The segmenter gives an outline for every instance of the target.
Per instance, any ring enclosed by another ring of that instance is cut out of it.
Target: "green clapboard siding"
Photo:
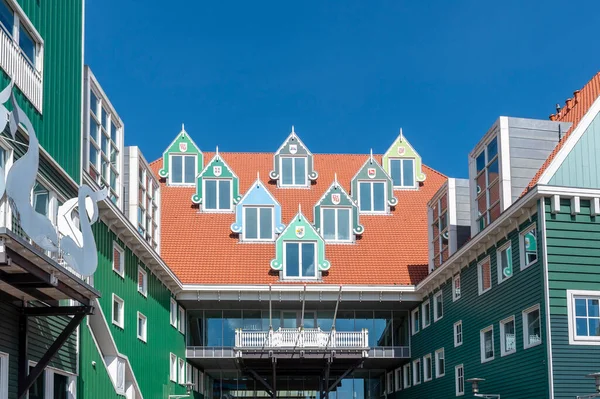
[[[80,158],[81,150],[81,125],[83,50],[83,0],[46,1],[34,0],[18,0],[18,2],[44,40],[43,89],[43,115],[39,114],[23,95],[18,91],[17,100],[31,120],[41,145],[75,181],[79,182],[81,166]],[[0,74],[0,88],[4,88],[10,80],[3,70]],[[9,103],[6,108],[11,108]]]
[[[148,296],[145,297],[137,291],[137,274],[140,261],[120,240],[119,245],[125,249],[125,271],[124,278],[112,270],[112,260],[113,242],[116,238],[103,222],[98,222],[93,227],[99,254],[98,268],[94,276],[94,287],[101,292],[102,296],[99,301],[113,337],[120,353],[128,357],[143,395],[145,399],[164,399],[170,394],[185,394],[185,388],[169,380],[169,357],[172,352],[180,358],[185,358],[185,336],[170,325],[170,300],[173,294],[148,269]],[[101,399],[114,397],[115,393],[112,384],[104,367],[99,354],[86,326],[82,331],[81,338],[80,387],[78,394],[80,399]],[[124,329],[111,323],[112,307],[112,292],[124,300]],[[137,311],[147,316],[147,344],[137,338]],[[92,360],[97,362],[95,369],[91,364]]]
[[[473,262],[461,271],[461,298],[453,303],[452,296],[452,279],[440,287],[443,292],[444,316],[434,323],[433,306],[435,292],[429,297],[431,305],[431,325],[411,337],[411,361],[420,357],[423,364],[423,355],[431,354],[434,367],[436,350],[444,347],[446,363],[444,377],[436,378],[434,369],[432,380],[397,392],[390,397],[401,399],[410,398],[446,398],[455,397],[455,365],[464,364],[465,379],[476,377],[486,379],[482,386],[482,392],[500,394],[504,398],[537,398],[548,397],[548,382],[547,351],[545,342],[529,349],[524,349],[523,334],[522,311],[539,303],[542,321],[544,317],[543,277],[540,252],[538,262],[521,271],[519,267],[520,262],[519,249],[519,234],[515,229],[507,236],[511,240],[513,263],[513,276],[498,285],[496,262],[496,250],[506,242],[503,238],[496,247],[489,248],[486,255],[481,255],[478,260],[482,260],[489,254],[491,262],[492,289],[479,297],[478,290],[477,262]],[[516,340],[517,352],[501,358],[499,322],[510,316],[515,316]],[[482,364],[480,354],[480,330],[491,325],[494,327],[494,360]],[[455,322],[462,320],[463,330],[463,344],[455,349],[453,328]],[[465,383],[465,398],[472,398],[470,383]],[[542,337],[545,337],[545,327],[542,323]],[[520,227],[526,228],[531,222],[527,222]]]
[[[588,345],[569,345],[569,338],[566,289],[600,291],[600,281],[598,269],[600,254],[600,218],[590,216],[590,202],[581,199],[579,215],[571,215],[570,200],[561,200],[560,213],[551,214],[550,200],[546,200],[546,220],[549,287],[554,387],[556,399],[569,398],[594,392],[593,380],[583,377],[587,374],[600,371],[600,346]]]

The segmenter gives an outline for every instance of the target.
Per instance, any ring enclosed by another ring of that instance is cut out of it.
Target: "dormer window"
[[[171,170],[169,183],[172,185],[187,185],[194,184],[197,173],[196,164],[197,166],[196,155],[170,154],[169,158],[170,162],[170,170]]]
[[[383,168],[388,173],[391,178],[394,189],[415,189],[419,187],[419,182],[423,182],[427,177],[422,171],[422,161],[419,155],[405,138],[400,130],[399,136],[389,148],[383,156]]]
[[[306,167],[307,157],[286,157],[282,156],[280,159],[281,165],[281,186],[307,186]]]
[[[448,216],[447,207],[448,203],[447,198],[447,193],[445,193],[432,205],[433,219],[434,219],[432,225],[433,239],[432,243],[433,245],[434,267],[440,266],[449,256],[449,251],[448,247],[449,241]]]
[[[351,242],[352,238],[351,234],[352,230],[352,218],[351,216],[352,208],[331,208],[321,207],[322,216],[321,219],[321,231],[324,239],[327,241]]]
[[[243,216],[244,218],[243,239],[250,241],[272,241],[274,238],[274,206],[243,206]]]
[[[292,131],[288,137],[274,155],[274,170],[270,172],[270,179],[278,181],[278,186],[283,187],[298,188],[310,186],[310,181],[316,180],[318,176],[313,167],[313,155],[296,134],[292,125]]]
[[[231,186],[233,182],[229,179],[203,179],[204,189],[203,187],[204,197],[204,210],[221,211],[230,211],[232,208]]]
[[[168,184],[175,186],[186,186],[195,185],[198,172],[202,169],[203,161],[203,154],[190,137],[185,130],[182,123],[182,129],[163,154],[163,164],[158,173],[160,178],[167,178]]]
[[[232,211],[234,206],[241,199],[238,194],[238,178],[219,153],[217,148],[214,156],[198,176],[195,180],[196,184],[196,191],[192,198],[192,202],[198,204],[202,204],[202,210],[210,212],[225,212]]]
[[[317,277],[316,271],[317,269],[315,263],[317,258],[316,254],[317,242],[285,242],[283,273],[285,278],[306,278],[313,279]]]
[[[476,186],[477,222],[480,231],[497,219],[501,213],[500,202],[499,167],[497,137],[494,137],[476,157],[476,175],[475,182]]]
[[[334,181],[314,207],[314,224],[327,243],[349,243],[354,242],[354,234],[359,235],[363,233],[364,227],[359,224],[359,217],[358,206],[355,202],[338,182],[336,177]]]
[[[361,212],[367,212],[382,213],[386,211],[386,181],[359,181],[359,204]]]
[[[352,180],[352,197],[357,204],[361,213],[384,214],[389,212],[390,208],[397,204],[397,199],[393,195],[393,188],[392,179],[375,159],[372,152],[368,159]]]
[[[415,159],[407,159],[393,158],[389,160],[390,177],[392,178],[394,188],[415,188],[415,167],[414,169]]]

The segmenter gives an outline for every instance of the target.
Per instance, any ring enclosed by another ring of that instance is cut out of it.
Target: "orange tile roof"
[[[184,284],[261,284],[276,283],[280,277],[270,269],[270,262],[275,256],[275,245],[271,243],[240,243],[238,237],[229,229],[236,216],[232,213],[202,213],[197,206],[193,206],[191,197],[195,190],[191,187],[168,187],[163,180],[161,184],[161,255],[168,265]],[[365,226],[365,231],[355,244],[326,245],[326,257],[331,263],[331,269],[322,276],[325,284],[406,285],[416,284],[428,274],[428,258],[427,203],[446,180],[445,176],[430,168],[423,166],[428,178],[418,190],[406,191],[394,191],[399,203],[391,215],[360,215],[360,222]],[[307,189],[278,189],[276,184],[268,183],[268,176],[273,166],[273,153],[227,153],[219,152],[224,159],[238,176],[242,196],[256,179],[258,170],[262,180],[282,206],[282,220],[286,225],[297,212],[299,203],[306,217],[313,221],[313,207],[333,181],[336,172],[340,183],[350,194],[350,181],[367,159],[369,155],[331,154],[314,154],[314,166],[319,175],[316,184]],[[150,164],[155,174],[162,166],[162,158]],[[214,153],[204,153],[205,163],[213,157]],[[377,159],[381,163],[381,155]]]
[[[573,97],[566,100],[565,106],[555,114],[550,115],[550,120],[564,122],[571,122],[572,126],[564,135],[542,166],[538,171],[523,193],[524,194],[536,185],[544,172],[548,167],[585,114],[586,114],[593,103],[600,94],[600,71],[580,90],[576,90]]]

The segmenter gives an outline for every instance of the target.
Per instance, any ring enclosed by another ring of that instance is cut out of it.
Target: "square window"
[[[384,213],[387,209],[386,205],[387,201],[386,194],[386,182],[380,181],[359,181],[359,205],[361,212]]]
[[[177,303],[175,299],[171,298],[170,303],[170,322],[172,326],[177,328],[177,317],[178,307]]]
[[[404,159],[392,158],[389,162],[390,178],[391,176],[394,188],[415,188],[415,176],[414,159]]]
[[[463,396],[464,394],[464,367],[461,363],[455,367],[455,390],[456,396]]]
[[[281,177],[281,186],[297,186],[301,187],[307,185],[307,170],[306,166],[307,162],[307,157],[280,157]]]
[[[432,361],[431,354],[428,354],[423,357],[423,376],[424,382],[427,382],[432,380]]]
[[[115,272],[122,277],[124,277],[124,252],[122,248],[115,242],[113,242],[113,260],[112,267]]]
[[[287,278],[316,278],[317,276],[315,263],[317,258],[315,242],[284,242],[284,276]]]
[[[523,311],[523,329],[524,349],[527,349],[542,343],[541,334],[541,329],[540,308],[538,304],[532,307]]]
[[[461,277],[460,273],[453,276],[453,301],[460,299],[461,295]]]
[[[516,335],[515,322],[514,315],[505,319],[500,322],[500,328],[501,350],[501,356],[505,356],[516,352]]]
[[[324,240],[331,242],[350,242],[352,238],[351,235],[352,228],[351,215],[351,208],[321,208],[322,217],[321,218],[321,230]]]
[[[137,335],[138,339],[143,340],[141,341],[147,342],[147,319],[144,315],[139,312],[137,312]]]
[[[113,301],[112,312],[112,323],[116,325],[121,328],[124,328],[124,301],[119,297],[113,293],[112,296]]]
[[[172,353],[170,353],[170,380],[174,382],[177,382],[177,357]]]
[[[148,279],[147,272],[141,267],[143,266],[138,266],[138,290],[142,295],[147,296],[147,285]]]
[[[488,256],[485,260],[481,261],[478,265],[478,278],[479,296],[491,289],[491,272],[490,259]]]
[[[412,323],[411,322],[412,328],[412,335],[413,335],[419,332],[420,328],[420,321],[419,306],[412,311],[411,315]]]
[[[480,342],[481,358],[481,362],[484,363],[490,361],[494,359],[494,350],[493,329],[493,325],[488,327],[480,331]]]
[[[436,321],[440,320],[443,316],[443,291],[440,289],[434,296],[434,321]]]
[[[274,238],[274,229],[273,218],[274,208],[272,207],[260,207],[244,206],[243,209],[244,220],[243,225],[244,226],[243,239],[250,241],[272,241]]]
[[[232,207],[231,189],[232,181],[231,179],[203,179],[204,191],[203,210],[220,211],[230,211]]]
[[[454,346],[457,347],[461,345],[462,345],[463,341],[462,322],[462,320],[458,321],[459,322],[454,323]]]
[[[428,327],[430,325],[431,321],[431,309],[430,302],[431,301],[427,300],[422,305],[423,328],[423,329]]]
[[[410,365],[410,363],[403,365],[403,383],[404,389],[411,387]]]
[[[413,371],[413,385],[417,385],[421,383],[421,363],[420,359],[417,359],[413,361],[412,369]]]
[[[513,273],[513,269],[512,250],[511,243],[509,242],[498,250],[496,254],[497,269],[498,277],[498,284],[506,280],[511,277]]]
[[[533,264],[537,261],[537,247],[536,224],[530,226],[523,231],[520,236],[521,262],[521,271]]]
[[[436,378],[444,377],[445,373],[445,353],[443,347],[442,349],[438,349],[435,353],[435,362]]]
[[[569,330],[569,340],[570,344],[596,345],[600,344],[600,291],[582,291],[568,290],[567,295]]]
[[[402,370],[399,366],[399,368],[395,369],[394,374],[395,391],[397,391],[401,390],[402,380]]]
[[[179,306],[179,317],[178,322],[179,322],[178,326],[178,330],[182,333],[185,334],[185,321],[186,319],[185,314],[185,310],[183,307]]]

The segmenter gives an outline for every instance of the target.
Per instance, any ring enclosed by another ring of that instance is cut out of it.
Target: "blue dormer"
[[[235,233],[239,233],[241,241],[274,241],[277,234],[281,233],[285,227],[281,220],[281,206],[257,176],[257,180],[250,186],[247,192],[242,198],[236,206],[236,221],[231,226],[231,230]]]

